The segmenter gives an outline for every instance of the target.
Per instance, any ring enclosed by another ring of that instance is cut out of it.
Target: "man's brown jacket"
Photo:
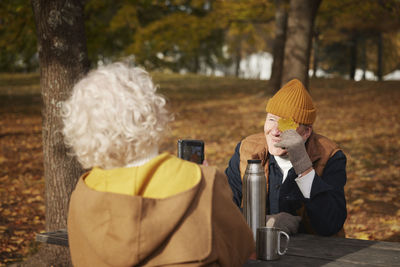
[[[265,171],[267,182],[267,193],[268,191],[268,176],[269,169],[268,147],[264,133],[260,133],[249,136],[241,142],[240,151],[240,165],[239,167],[242,180],[247,166],[247,159],[261,159]],[[325,166],[329,159],[340,149],[336,144],[324,136],[314,133],[312,133],[306,143],[306,149],[316,173],[320,176],[322,176]],[[302,217],[303,224],[307,233],[316,234],[311,224],[304,205],[296,213]],[[344,232],[342,228],[336,235],[339,236],[344,236]]]

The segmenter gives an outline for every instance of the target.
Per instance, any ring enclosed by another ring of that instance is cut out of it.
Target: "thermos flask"
[[[243,214],[248,224],[252,231],[254,236],[254,240],[256,240],[256,236],[257,228],[265,226],[266,199],[266,182],[265,173],[263,168],[261,164],[261,160],[248,160],[248,164],[244,175],[242,193],[243,191]]]

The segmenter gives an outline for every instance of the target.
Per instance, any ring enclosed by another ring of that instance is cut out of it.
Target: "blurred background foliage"
[[[85,7],[85,18],[88,52],[92,67],[115,60],[127,60],[151,70],[199,73],[213,72],[216,68],[225,71],[225,75],[238,75],[237,71],[228,72],[228,67],[238,65],[241,59],[253,53],[264,52],[272,53],[272,49],[275,31],[274,18],[276,1],[268,0],[227,1],[217,0],[106,0],[101,1],[87,0]],[[372,72],[379,77],[400,68],[400,0],[323,0],[316,17],[311,68],[320,69],[326,73],[345,76],[353,79],[356,68]],[[38,69],[38,58],[35,28],[30,0],[8,0],[0,2],[0,72],[30,72]]]

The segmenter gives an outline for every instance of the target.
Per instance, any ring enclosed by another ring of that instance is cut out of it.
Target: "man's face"
[[[264,126],[264,134],[265,134],[268,147],[268,150],[271,155],[278,156],[285,156],[287,153],[287,151],[281,148],[277,147],[273,145],[281,141],[280,134],[281,136],[281,132],[278,128],[278,121],[280,117],[270,113],[268,113],[266,119]],[[308,137],[309,137],[312,131],[312,130],[311,126],[299,126],[296,130],[302,137],[304,141],[306,141]]]

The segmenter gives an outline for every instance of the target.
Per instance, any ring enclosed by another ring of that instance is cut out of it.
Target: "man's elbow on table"
[[[318,235],[325,236],[332,236],[338,234],[343,228],[347,215],[347,211],[345,211],[342,215],[335,219],[321,221],[321,220],[314,222],[311,223],[314,229]]]

